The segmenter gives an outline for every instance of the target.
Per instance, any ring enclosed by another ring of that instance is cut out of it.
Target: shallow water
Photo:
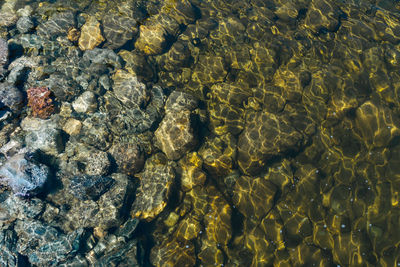
[[[400,5],[397,1],[315,0],[268,1],[250,0],[242,1],[208,0],[140,1],[39,1],[3,0],[0,4],[0,37],[7,41],[9,51],[7,64],[0,61],[0,81],[1,119],[0,141],[3,166],[11,166],[12,160],[26,150],[35,153],[34,163],[48,166],[51,174],[45,187],[17,197],[15,188],[0,178],[1,263],[6,265],[129,266],[400,266],[400,143],[400,71]],[[19,93],[24,100],[7,96]]]

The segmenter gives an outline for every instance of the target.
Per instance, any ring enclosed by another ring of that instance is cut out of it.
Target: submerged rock
[[[30,31],[34,28],[34,24],[32,20],[29,16],[23,16],[18,20],[16,25],[19,32],[22,33],[26,33]]]
[[[155,155],[146,161],[146,162],[144,171],[136,175],[140,178],[140,185],[134,202],[132,207],[131,214],[134,218],[144,219],[148,221],[153,220],[156,216],[162,212],[167,204],[171,189],[175,179],[175,173],[172,167],[159,161]]]
[[[0,70],[1,72],[1,68],[7,63],[8,59],[8,45],[6,41],[4,39],[0,38]]]
[[[15,155],[7,159],[7,160],[0,169],[0,183],[6,183],[13,191],[16,195],[25,197],[34,195],[40,191],[43,187],[48,178],[50,172],[48,167],[43,164],[35,162],[30,153],[19,153]]]
[[[94,18],[96,17],[88,16],[87,15],[86,22],[82,27],[81,30],[81,34],[78,41],[79,47],[82,50],[89,50],[93,49],[104,41],[104,39],[102,35],[101,36],[100,23]]]
[[[82,228],[65,235],[55,228],[36,220],[26,220],[24,221],[17,221],[15,227],[15,231],[18,235],[17,250],[19,253],[28,257],[30,263],[41,266],[54,266],[66,260],[74,258],[81,245],[83,240],[85,231]]]
[[[97,108],[97,106],[96,97],[94,93],[90,91],[86,91],[76,99],[72,104],[72,106],[76,112],[83,113],[92,112],[96,110]]]
[[[24,98],[21,91],[20,91],[14,86],[10,84],[6,83],[0,83],[0,107],[5,106],[14,111],[16,110],[20,110],[22,106]]]
[[[114,183],[114,180],[110,177],[101,176],[97,175],[83,175],[81,176],[76,176],[71,179],[70,183],[69,190],[73,195],[82,200],[92,199],[93,200],[97,200],[99,197],[110,189]]]
[[[25,140],[27,147],[33,150],[37,150],[38,149],[48,154],[54,155],[58,155],[64,148],[64,142],[61,131],[56,124],[56,123],[50,120],[44,120],[37,118],[26,117],[21,123],[21,128],[27,132],[25,136]]]
[[[44,87],[32,87],[27,90],[28,102],[28,107],[29,105],[32,109],[32,114],[34,117],[38,117],[43,119],[47,119],[50,115],[54,113],[55,109],[54,98],[52,97],[52,93],[48,88]]]

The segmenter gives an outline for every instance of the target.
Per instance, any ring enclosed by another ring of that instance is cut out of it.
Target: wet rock
[[[81,86],[66,76],[61,74],[51,74],[50,77],[41,82],[41,86],[45,86],[51,89],[58,101],[71,101],[75,96],[79,94],[81,90]]]
[[[258,224],[264,216],[270,211],[273,206],[274,202],[274,197],[277,190],[276,186],[266,179],[257,177],[257,178],[245,176],[240,176],[236,181],[234,188],[233,195],[232,199],[234,204],[238,209],[245,217],[256,221]],[[263,205],[259,205],[259,203],[263,203]]]
[[[203,144],[199,149],[199,153],[203,159],[203,166],[214,178],[224,177],[230,173],[233,169],[236,156],[237,155],[236,148],[237,139],[233,135],[229,134],[224,134],[226,135],[211,137],[206,137],[206,138]]]
[[[149,81],[153,80],[154,76],[154,72],[153,68],[146,59],[146,58],[142,56],[140,52],[136,50],[130,51],[125,50],[121,50],[118,54],[123,60],[125,62],[125,66],[124,68],[129,71],[128,72],[137,74],[141,81]]]
[[[158,23],[156,17],[155,19],[146,21],[146,23],[140,26],[139,36],[135,43],[135,47],[143,52],[148,55],[153,55],[160,54],[164,51],[166,44],[166,37],[167,33],[163,26],[159,21]]]
[[[7,0],[2,3],[2,5],[0,11],[1,16],[0,17],[0,26],[3,26],[8,27],[14,25],[18,18],[17,13],[16,15],[15,9],[17,2],[16,0]]]
[[[193,127],[194,119],[191,110],[197,107],[197,100],[193,97],[186,93],[181,92],[177,92],[171,94],[166,103],[166,114],[155,133],[158,147],[166,154],[168,158],[174,160],[178,159],[193,148],[197,143],[197,141]]]
[[[396,117],[392,113],[390,109],[383,107],[378,104],[371,101],[366,101],[356,110],[356,114],[355,123],[356,127],[355,131],[360,134],[363,138],[363,140],[368,147],[383,147],[388,145],[395,137],[400,135],[400,129],[397,127],[399,123]]]
[[[105,47],[107,47],[111,49],[115,49],[119,48],[124,45],[127,41],[132,40],[135,35],[137,34],[138,30],[136,26],[137,22],[133,18],[113,15],[109,15],[104,18],[102,22],[103,26],[104,35],[106,39]]]
[[[99,109],[108,114],[106,122],[109,128],[115,135],[122,136],[131,135],[135,133],[141,133],[150,129],[161,116],[165,97],[162,88],[158,86],[153,86],[149,91],[151,101],[147,106],[142,108],[136,105],[129,107],[122,104],[111,92],[107,92],[104,96],[104,106]]]
[[[48,39],[54,39],[59,36],[62,35],[66,35],[68,31],[69,28],[74,26],[75,24],[75,14],[72,12],[68,11],[66,12],[56,13],[51,16],[48,21],[39,25],[37,28],[37,34],[44,37]]]
[[[247,123],[245,128],[238,138],[238,163],[241,170],[245,173],[255,174],[264,166],[266,161],[289,150],[297,150],[303,138],[302,134],[295,129],[291,124],[288,116],[279,116],[265,112],[250,112],[247,116]]]
[[[8,67],[9,73],[7,77],[7,82],[11,84],[13,84],[17,86],[25,82],[26,81],[26,77],[30,72],[31,71],[37,67],[38,67],[38,57],[29,57],[23,56],[16,59],[12,62],[10,64]]]
[[[154,156],[147,160],[145,166],[144,171],[136,175],[140,180],[140,185],[137,191],[136,198],[132,206],[131,215],[135,218],[146,219],[144,220],[150,221],[163,211],[167,203],[169,196],[175,177],[174,171],[172,167],[159,161],[156,156]]]
[[[91,145],[103,151],[107,150],[111,146],[113,138],[108,128],[104,123],[107,119],[106,114],[96,112],[89,117],[83,121],[82,126],[81,132],[76,138],[89,145]]]
[[[27,196],[31,196],[37,194],[43,187],[48,178],[50,172],[48,167],[45,165],[37,162],[33,159],[31,154],[22,152],[7,159],[0,169],[0,182],[9,186],[13,191],[16,195],[24,197]]]
[[[82,200],[74,196],[71,186],[67,185],[67,192],[64,191],[55,196],[54,201],[61,205],[67,204],[70,208],[63,213],[60,227],[66,231],[72,231],[82,227],[85,228],[91,227],[96,229],[96,231],[100,233],[107,230],[112,227],[119,227],[123,221],[130,207],[133,195],[135,191],[134,185],[129,177],[119,173],[117,173],[107,178],[98,176],[90,178],[93,181],[89,182],[82,180],[72,184],[79,186],[90,183],[93,186],[78,189],[78,196],[87,200]],[[71,180],[67,177],[62,177],[63,183],[70,184]],[[95,196],[99,196],[98,200]]]
[[[68,119],[64,125],[63,129],[67,134],[72,135],[77,135],[79,134],[82,127],[82,125],[81,121],[71,118],[69,119]]]
[[[156,138],[158,147],[166,154],[169,159],[175,160],[180,158],[186,153],[194,148],[197,143],[195,132],[193,129],[192,124],[191,112],[188,110],[183,110],[179,113],[171,112],[167,113],[163,119],[155,133]]]
[[[34,117],[38,117],[42,119],[46,119],[55,112],[55,106],[54,99],[52,95],[52,93],[48,88],[44,87],[32,87],[27,90],[28,102],[28,106],[32,107],[32,114]]]
[[[79,47],[82,50],[89,50],[93,49],[103,42],[105,40],[104,39],[101,33],[100,27],[100,23],[97,21],[95,17],[91,16],[86,16],[86,21],[84,25],[82,26],[81,30],[81,34],[78,41]]]
[[[90,91],[86,91],[76,99],[72,104],[72,106],[76,112],[82,113],[86,113],[95,111],[97,108],[97,104],[96,97],[94,93]]]
[[[110,49],[106,49],[94,48],[95,49],[85,51],[85,52],[80,61],[80,66],[85,72],[101,74],[106,73],[108,74],[107,69],[110,73],[117,69],[122,69],[122,60],[114,51]]]
[[[136,228],[140,220],[134,219],[130,219],[119,227],[117,231],[113,234],[106,237],[102,240],[93,248],[91,255],[91,263],[100,266],[109,266],[117,263],[121,265],[132,266],[138,266],[137,257],[137,241],[131,239]]]
[[[333,31],[337,30],[340,22],[339,21],[340,10],[335,4],[328,1],[322,0],[312,0],[307,13],[307,15],[305,20],[306,26],[312,29],[314,33],[319,33],[317,32],[327,30],[329,31]]]
[[[73,195],[82,200],[86,200],[91,199],[95,201],[112,187],[115,181],[111,177],[107,177],[98,175],[83,175],[81,176],[77,176],[73,177],[70,181],[69,190]]]
[[[22,16],[22,17],[18,19],[16,26],[19,32],[22,33],[26,33],[32,30],[34,27],[35,26],[31,18],[27,16]]]
[[[129,175],[132,175],[138,172],[143,168],[144,162],[144,155],[142,150],[136,143],[132,142],[123,142],[119,141],[114,143],[110,149],[109,152],[112,156],[117,164],[120,171]]]
[[[44,152],[52,155],[56,155],[61,152],[64,148],[64,141],[61,132],[56,123],[50,120],[44,120],[37,118],[26,117],[21,123],[21,128],[26,132],[25,141],[27,146],[33,150],[37,150],[38,149]]]
[[[13,194],[7,194],[6,192],[1,194],[1,198],[5,197],[6,199],[4,201],[0,201],[0,224],[7,224],[16,219],[24,220],[37,218],[39,215],[43,213],[45,206],[44,202],[37,198],[31,198],[28,200],[23,199]]]
[[[177,91],[173,91],[169,96],[166,102],[165,107],[166,112],[176,112],[178,113],[183,110],[186,109],[191,111],[198,107],[198,100],[193,96],[188,93]]]
[[[52,266],[70,259],[74,258],[84,238],[84,229],[79,229],[68,234],[63,234],[55,228],[38,221],[24,220],[26,221],[16,221],[15,230],[18,236],[17,251],[23,255],[27,256],[31,264],[46,266]]]
[[[201,186],[205,183],[206,179],[206,174],[202,170],[203,161],[197,153],[198,152],[192,152],[183,157],[179,162],[179,171],[181,175],[181,187],[184,192],[191,190],[194,186]]]
[[[4,39],[0,38],[0,73],[1,75],[3,71],[3,67],[8,61],[8,45],[6,41]]]
[[[114,82],[113,89],[114,93],[119,100],[128,107],[141,107],[146,104],[149,97],[146,88],[145,84],[139,82],[136,76],[128,72],[122,70],[118,70],[112,77]]]
[[[23,104],[24,98],[21,92],[15,87],[7,83],[0,83],[0,108],[5,106],[14,111],[20,110],[21,109]]]
[[[11,230],[5,230],[0,232],[0,265],[3,266],[9,266],[16,267],[23,263],[17,258],[19,258],[17,254],[14,252],[16,252],[17,240],[18,238],[15,232]]]

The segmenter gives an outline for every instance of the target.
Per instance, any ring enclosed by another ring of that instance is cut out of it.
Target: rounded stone
[[[81,121],[71,118],[67,120],[67,121],[64,125],[63,129],[67,134],[71,135],[75,135],[79,134],[82,127],[82,125]]]
[[[34,28],[34,24],[31,18],[27,16],[22,16],[17,22],[16,26],[19,32],[22,33],[26,33],[30,31]]]
[[[76,112],[81,113],[89,113],[95,111],[97,108],[96,96],[95,95],[92,91],[86,91],[76,99],[72,104],[72,106]]]

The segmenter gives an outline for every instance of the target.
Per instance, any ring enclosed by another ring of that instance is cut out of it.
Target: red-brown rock
[[[38,117],[42,119],[47,119],[50,115],[54,113],[55,109],[54,97],[52,96],[52,92],[46,87],[32,87],[27,90],[28,102],[28,106],[32,108],[32,114],[34,117]]]

